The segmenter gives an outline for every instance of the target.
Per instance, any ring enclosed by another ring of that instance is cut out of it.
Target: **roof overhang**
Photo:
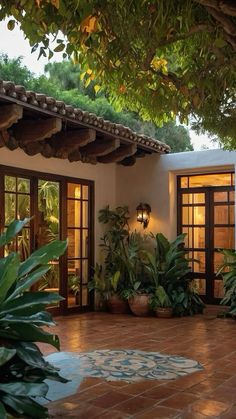
[[[12,150],[20,147],[29,155],[34,155],[39,153],[48,158],[52,157],[68,159],[70,161],[79,161],[91,163],[117,163],[125,165],[134,165],[136,159],[152,153],[167,154],[170,150],[168,145],[145,135],[138,134],[125,126],[108,121],[96,115],[64,103],[64,102],[34,91],[28,91],[22,86],[16,85],[12,82],[5,82],[0,80],[0,147],[5,146]]]

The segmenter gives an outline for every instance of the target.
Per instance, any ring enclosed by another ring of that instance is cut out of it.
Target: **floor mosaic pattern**
[[[108,381],[112,381],[121,380],[130,383],[140,381],[144,379],[153,380],[172,380],[202,370],[201,365],[196,361],[178,356],[164,354],[157,352],[149,352],[138,350],[97,350],[90,352],[77,354],[68,352],[53,353],[45,359],[60,369],[60,374],[71,380],[68,384],[54,383],[50,387],[48,397],[51,401],[75,393],[83,377],[103,378]]]

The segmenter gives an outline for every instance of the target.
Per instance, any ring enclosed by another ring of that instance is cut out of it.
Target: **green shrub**
[[[67,245],[66,241],[54,241],[34,252],[29,258],[21,263],[19,254],[14,252],[5,257],[0,259],[0,419],[6,419],[7,415],[40,418],[48,418],[48,410],[37,401],[36,396],[45,398],[49,388],[44,379],[56,380],[66,384],[67,380],[60,376],[57,369],[45,361],[41,352],[34,342],[42,342],[52,345],[59,350],[60,345],[58,336],[47,332],[42,327],[55,325],[50,314],[45,310],[46,306],[59,302],[62,298],[57,293],[45,292],[30,292],[31,287],[50,269],[49,261],[56,259],[64,253]],[[4,246],[11,242],[30,220],[26,219],[22,221],[13,221],[0,237],[0,246]]]

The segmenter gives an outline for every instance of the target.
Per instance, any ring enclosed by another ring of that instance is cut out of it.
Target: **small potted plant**
[[[169,318],[172,317],[173,310],[172,305],[172,304],[168,295],[164,288],[161,285],[156,288],[154,295],[151,298],[150,306],[155,312],[157,317],[165,318]]]

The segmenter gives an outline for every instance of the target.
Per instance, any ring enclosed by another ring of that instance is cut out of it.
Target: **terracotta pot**
[[[145,316],[149,315],[150,311],[149,304],[149,295],[145,294],[139,294],[135,295],[129,299],[129,306],[133,314],[137,316]]]
[[[170,307],[158,307],[156,310],[156,316],[162,318],[171,318],[173,313],[173,309]]]
[[[116,294],[115,294],[108,298],[107,303],[108,307],[110,312],[114,314],[126,314],[130,313],[128,302],[122,299]]]

